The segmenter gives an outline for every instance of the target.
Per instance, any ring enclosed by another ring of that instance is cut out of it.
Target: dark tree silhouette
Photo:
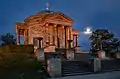
[[[14,36],[15,35],[9,34],[11,33],[7,33],[5,34],[0,36],[1,45],[3,46],[6,45],[12,45],[16,44],[16,40]]]
[[[91,40],[91,51],[93,54],[97,54],[98,51],[101,50],[101,46],[102,47],[102,51],[103,50],[107,53],[119,51],[120,45],[120,40],[117,38],[115,38],[114,34],[109,32],[108,30],[104,29],[98,29],[94,31],[89,39]],[[101,45],[102,43],[102,46]]]

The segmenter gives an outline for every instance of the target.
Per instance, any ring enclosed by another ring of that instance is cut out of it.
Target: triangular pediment
[[[67,22],[73,22],[73,20],[69,17],[61,13],[57,13],[52,16],[47,19],[58,21]]]

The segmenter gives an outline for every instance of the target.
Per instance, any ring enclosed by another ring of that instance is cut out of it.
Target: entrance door
[[[38,47],[38,41],[39,43],[38,39],[34,38],[33,39],[33,45]]]
[[[37,37],[33,38],[33,45],[38,48],[42,48],[42,39],[44,39],[40,37]]]

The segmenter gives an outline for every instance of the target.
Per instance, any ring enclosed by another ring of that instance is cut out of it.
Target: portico
[[[24,44],[32,44],[37,48],[43,48],[46,50],[43,52],[50,52],[48,51],[51,50],[46,48],[53,46],[52,47],[54,46],[54,48],[60,48],[65,49],[74,48],[78,46],[78,37],[79,31],[75,30],[73,30],[72,25],[73,24],[73,20],[69,17],[62,13],[58,12],[52,12],[48,11],[50,12],[45,11],[47,12],[42,12],[29,17],[24,20],[25,21],[21,23],[19,22],[16,23],[16,27],[17,43],[19,46],[20,42],[20,36],[23,36],[24,42]],[[70,40],[71,42],[71,43],[69,42]]]

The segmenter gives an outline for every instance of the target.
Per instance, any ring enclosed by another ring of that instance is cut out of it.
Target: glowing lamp
[[[92,32],[92,31],[90,27],[85,28],[85,31],[82,33],[87,34],[91,34]]]

